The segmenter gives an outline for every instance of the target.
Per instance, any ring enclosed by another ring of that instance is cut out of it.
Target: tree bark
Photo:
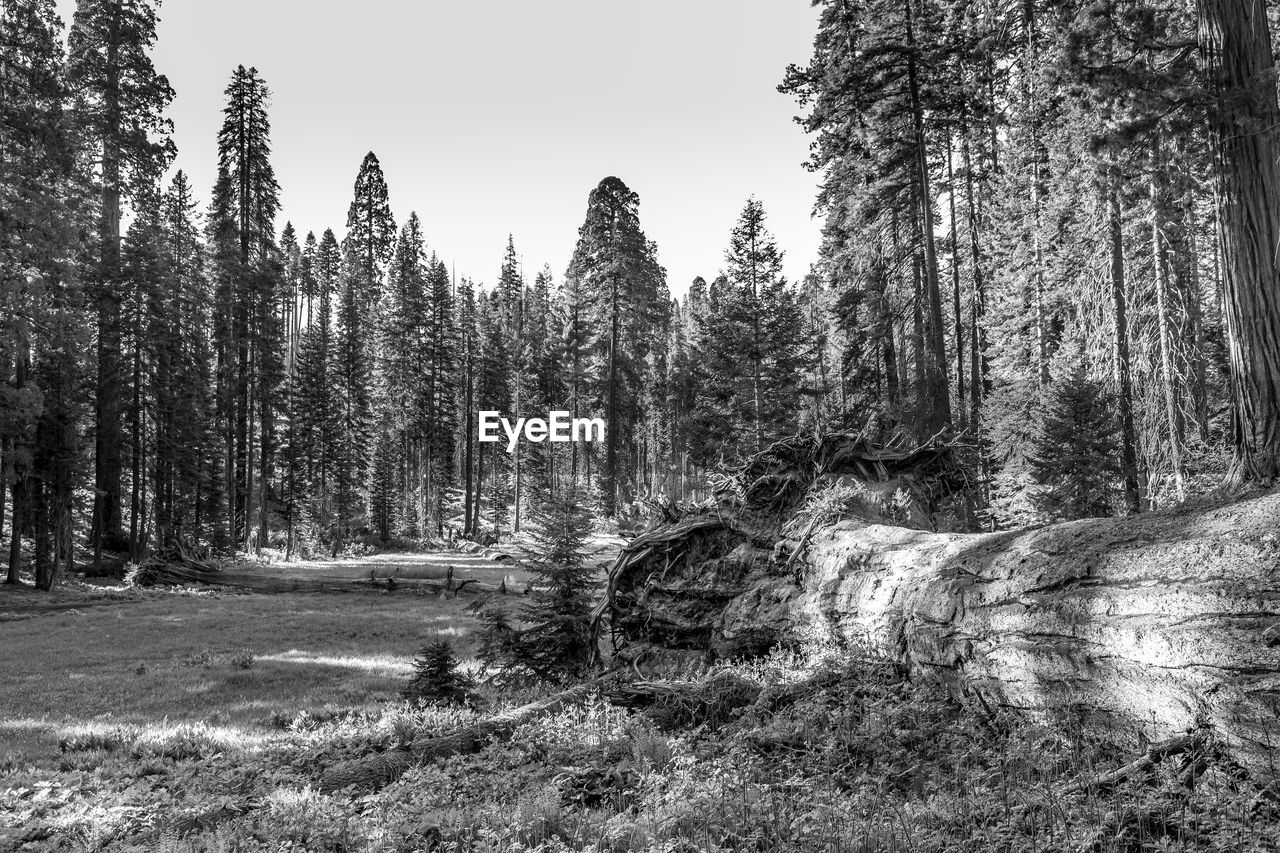
[[[1127,300],[1125,287],[1122,224],[1118,176],[1113,173],[1109,181],[1107,196],[1112,308],[1114,331],[1114,372],[1117,389],[1118,416],[1121,428],[1121,469],[1127,510],[1131,514],[1137,514],[1141,508],[1137,464],[1129,349],[1129,335],[1127,317]]]
[[[767,573],[726,604],[714,631],[711,648],[734,655],[742,638],[758,644],[763,632],[779,640],[813,629],[849,641],[864,642],[920,673],[939,676],[959,691],[978,695],[988,703],[1043,715],[1077,715],[1084,725],[1139,727],[1168,738],[1202,721],[1212,724],[1239,761],[1260,774],[1274,774],[1280,742],[1280,616],[1280,494],[1210,509],[1071,522],[1035,530],[988,534],[943,534],[848,520],[816,531],[806,558],[809,567],[800,588],[789,578]]]
[[[1213,76],[1217,102],[1211,116],[1217,140],[1219,224],[1223,256],[1224,286],[1230,362],[1235,459],[1228,482],[1272,481],[1280,476],[1280,262],[1280,170],[1275,134],[1280,118],[1265,0],[1199,0],[1199,40]]]

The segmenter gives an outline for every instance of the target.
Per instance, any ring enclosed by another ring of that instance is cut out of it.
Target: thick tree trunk
[[[1200,42],[1214,76],[1217,101],[1212,117],[1216,134],[1219,175],[1219,225],[1223,256],[1225,303],[1230,357],[1233,418],[1236,458],[1230,479],[1270,481],[1280,477],[1280,260],[1280,174],[1275,137],[1280,118],[1265,0],[1200,0]]]
[[[847,640],[865,642],[919,672],[936,675],[989,703],[1047,715],[1077,715],[1084,724],[1132,726],[1168,738],[1201,721],[1211,723],[1238,759],[1258,773],[1274,775],[1280,736],[1280,494],[1211,509],[1072,522],[1028,531],[987,534],[943,534],[847,520],[813,534],[802,584],[772,572],[748,585],[725,605],[713,632],[712,647],[728,656],[748,642],[758,648],[763,635],[778,639],[813,629]]]

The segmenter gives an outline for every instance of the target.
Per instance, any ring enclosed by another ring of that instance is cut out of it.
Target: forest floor
[[[447,637],[466,666],[473,664],[478,642],[475,603],[522,596],[422,594],[416,591],[252,594],[196,589],[137,589],[75,582],[52,596],[61,610],[41,611],[31,590],[0,590],[0,851],[278,851],[563,850],[679,852],[709,850],[860,851],[1256,851],[1280,849],[1280,813],[1275,796],[1242,784],[1206,745],[1142,766],[1143,747],[1123,737],[1100,738],[959,703],[938,685],[909,680],[892,664],[852,649],[821,646],[707,670],[697,663],[646,674],[676,688],[668,698],[632,711],[609,703],[609,686],[482,745],[478,753],[413,765],[397,779],[371,789],[323,787],[329,771],[450,732],[548,694],[548,688],[484,685],[468,707],[415,706],[398,697],[422,644]],[[264,565],[260,571],[351,576],[463,570],[450,554],[384,555],[334,563]],[[469,568],[527,581],[524,567],[507,561]],[[616,549],[606,540],[590,549],[602,571]]]
[[[393,698],[408,671],[402,644],[438,626],[465,651],[475,636],[456,614],[411,609],[408,601],[356,607],[334,632],[319,619],[325,602],[356,601],[351,596],[277,597],[183,602],[196,643],[139,632],[137,644],[168,647],[170,654],[90,655],[85,651],[119,624],[104,621],[59,648],[72,661],[67,680],[108,694],[92,701],[88,689],[38,687],[37,674],[7,663],[4,678],[22,678],[21,716],[8,711],[0,733],[37,732],[18,752],[0,753],[0,851],[234,851],[542,851],[681,853],[752,850],[893,853],[1265,851],[1280,848],[1280,809],[1216,761],[1209,742],[1162,759],[1157,744],[1144,756],[1143,748],[958,703],[937,685],[909,680],[893,664],[846,648],[819,648],[701,671],[670,673],[671,696],[633,711],[610,704],[608,686],[465,754],[415,764],[383,786],[326,789],[325,772],[448,733],[541,694],[526,689],[484,689],[476,707],[416,706]],[[90,718],[97,701],[136,711]],[[54,616],[8,625],[32,630]],[[20,650],[40,638],[34,633],[14,638]],[[245,630],[236,638],[218,628],[225,621]],[[290,612],[270,610],[290,598],[300,599]],[[265,652],[246,666],[245,647]],[[236,623],[235,611],[255,616]]]

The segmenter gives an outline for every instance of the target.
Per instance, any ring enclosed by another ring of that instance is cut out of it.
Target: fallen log
[[[448,577],[439,579],[390,577],[353,579],[344,577],[325,576],[310,578],[289,577],[245,571],[222,570],[215,567],[199,568],[178,564],[158,564],[147,568],[145,575],[137,575],[133,581],[141,586],[173,586],[194,585],[261,594],[296,593],[346,593],[368,591],[390,592],[413,591],[451,596],[461,594],[524,594],[526,588],[514,588],[503,583],[496,585],[470,578]]]
[[[519,726],[555,712],[584,699],[615,678],[614,673],[608,673],[550,696],[441,736],[417,737],[407,748],[400,748],[340,764],[326,771],[319,782],[323,791],[335,791],[350,787],[365,790],[383,787],[396,779],[413,765],[456,755],[478,752],[489,743],[510,737]]]
[[[788,642],[814,630],[842,641],[862,643],[917,672],[939,677],[959,693],[975,694],[987,703],[1104,727],[1155,728],[1156,737],[1169,737],[1207,723],[1239,761],[1264,778],[1274,777],[1280,743],[1280,648],[1268,641],[1280,623],[1280,494],[1210,508],[1066,523],[1030,530],[991,534],[939,534],[859,521],[843,521],[816,531],[808,548],[802,582],[767,570],[755,573],[751,590],[730,601],[713,625],[711,649],[728,657],[770,642]]]
[[[607,595],[594,614],[593,631],[611,635],[614,650],[636,643],[707,651],[713,659],[756,655],[815,635],[862,646],[918,675],[936,677],[979,702],[1104,728],[1119,727],[1165,739],[1207,723],[1220,743],[1266,784],[1278,776],[1280,740],[1280,494],[1113,519],[1095,519],[994,534],[939,533],[901,523],[873,501],[833,503],[825,491],[835,482],[864,482],[868,493],[910,484],[917,519],[964,480],[947,444],[875,449],[860,433],[817,438],[797,436],[756,455],[717,491],[717,504],[656,526],[623,548],[610,574]]]

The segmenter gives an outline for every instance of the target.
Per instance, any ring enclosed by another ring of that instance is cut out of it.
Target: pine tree
[[[590,655],[590,618],[595,571],[584,562],[583,547],[590,532],[590,524],[576,488],[570,486],[543,507],[540,518],[541,530],[535,535],[536,551],[542,558],[530,566],[535,591],[533,601],[523,610],[522,617],[531,625],[521,636],[521,664],[537,675],[550,680],[578,673],[587,665]]]
[[[401,451],[401,446],[389,428],[378,431],[377,443],[373,450],[372,478],[369,501],[371,527],[382,543],[388,542],[396,531],[399,519]]]
[[[177,171],[162,201],[164,256],[172,284],[168,315],[153,319],[173,334],[173,350],[167,367],[157,362],[155,383],[167,385],[167,405],[157,404],[157,525],[162,545],[166,536],[177,542],[192,544],[205,538],[204,527],[213,523],[216,505],[216,465],[213,427],[213,356],[210,337],[212,295],[206,273],[204,250],[195,202],[185,172]]]
[[[312,529],[312,534],[320,543],[330,543],[336,534],[334,489],[336,485],[340,454],[339,427],[339,400],[335,393],[335,365],[336,345],[332,327],[332,295],[340,274],[339,247],[331,229],[327,229],[316,251],[313,267],[317,302],[310,322],[302,336],[290,421],[295,454],[300,468],[300,490],[305,496],[301,513]]]
[[[396,237],[396,225],[389,206],[387,185],[377,157],[372,151],[364,157],[355,182],[353,200],[349,207],[346,226],[348,230],[343,247],[349,254],[352,274],[356,276],[358,288],[358,306],[362,315],[367,317],[381,297],[383,273],[394,252]]]
[[[424,645],[413,663],[413,675],[408,684],[401,692],[401,696],[409,701],[437,704],[457,704],[465,702],[469,697],[470,679],[461,670],[452,645],[448,640],[440,639]]]
[[[0,462],[0,523],[4,520],[6,496],[12,499],[7,583],[19,584],[22,559],[21,536],[24,526],[34,534],[35,581],[39,588],[51,589],[60,570],[70,569],[73,549],[72,515],[78,470],[79,389],[87,368],[82,355],[92,345],[85,296],[75,259],[83,252],[80,235],[86,225],[78,211],[89,186],[87,176],[77,163],[74,130],[64,107],[66,97],[60,24],[54,4],[45,0],[6,3],[0,11],[0,129],[0,282]]]
[[[1066,520],[1112,515],[1118,466],[1118,447],[1112,403],[1100,382],[1090,379],[1082,367],[1051,386],[1041,426],[1030,461],[1033,481],[1045,489],[1034,494],[1035,505],[1051,520]]]
[[[260,549],[266,544],[270,482],[274,472],[277,411],[281,408],[277,390],[284,380],[284,331],[280,313],[280,295],[284,274],[273,223],[279,208],[279,189],[271,162],[270,122],[266,112],[271,93],[255,68],[237,67],[224,93],[227,100],[218,137],[220,184],[215,191],[215,203],[238,248],[234,267],[222,271],[228,280],[230,303],[227,325],[229,361],[234,363],[234,398],[227,410],[234,419],[230,432],[234,437],[233,472],[228,499],[234,508],[232,540]],[[217,256],[224,264],[230,261],[225,251]],[[254,452],[258,452],[256,478]]]
[[[934,116],[946,113],[938,99],[945,92],[951,46],[941,35],[941,10],[937,5],[906,0],[880,0],[852,7],[834,0],[818,0],[822,8],[812,61],[806,67],[790,66],[780,90],[796,97],[809,113],[800,120],[806,131],[816,136],[809,167],[824,174],[817,207],[827,216],[823,252],[836,270],[840,289],[852,286],[858,290],[842,304],[846,312],[864,306],[861,319],[846,318],[847,329],[873,329],[883,355],[889,342],[881,321],[886,311],[882,301],[890,283],[873,275],[862,287],[850,275],[859,268],[912,279],[897,281],[911,312],[917,416],[913,425],[923,439],[950,425],[950,393],[935,234],[931,155]],[[895,348],[893,367],[900,361]],[[883,370],[891,368],[886,355]]]
[[[553,276],[547,265],[536,276],[532,287],[525,293],[523,332],[519,362],[521,374],[517,387],[519,411],[523,413],[550,412],[563,400],[560,350],[554,337],[556,322],[552,309]],[[550,496],[554,483],[555,453],[551,442],[521,443],[524,463],[522,470],[522,501],[525,506],[534,506]]]
[[[422,445],[426,434],[426,410],[422,398],[429,393],[430,380],[427,376],[429,355],[426,280],[428,269],[420,220],[413,212],[401,230],[389,276],[389,284],[380,316],[379,353],[380,396],[387,423],[395,430],[395,445],[401,468],[394,474],[400,482],[395,490],[396,513],[407,534],[416,538],[421,529],[417,515],[422,503],[414,498],[423,474],[419,471]]]
[[[461,377],[458,402],[463,436],[462,471],[464,490],[464,502],[463,537],[473,538],[479,535],[479,483],[476,476],[475,451],[479,445],[476,441],[476,383],[480,351],[477,339],[477,311],[475,291],[470,281],[464,277],[459,285],[456,298],[459,334],[458,343],[458,361]]]
[[[587,667],[591,654],[590,622],[595,571],[584,563],[583,547],[591,528],[577,489],[572,483],[544,505],[539,514],[540,529],[535,535],[535,552],[541,557],[530,565],[532,600],[520,611],[521,627],[513,627],[508,616],[497,607],[487,612],[485,639],[485,662],[501,666],[509,673],[529,675],[545,681],[559,682],[581,674]]]
[[[164,468],[162,461],[154,459],[148,436],[159,423],[157,408],[169,406],[170,365],[176,346],[171,329],[159,325],[170,312],[168,293],[163,286],[170,274],[164,257],[161,230],[159,193],[153,188],[148,191],[139,191],[136,215],[127,233],[121,254],[122,336],[123,354],[130,368],[128,381],[121,386],[129,400],[126,416],[130,439],[130,487],[129,539],[131,559],[138,562],[149,547],[151,535],[148,507],[148,463]],[[153,376],[148,368],[152,363],[159,368]],[[164,436],[158,436],[163,447]]]
[[[500,324],[506,339],[506,349],[510,362],[508,373],[511,415],[517,419],[525,414],[524,404],[528,395],[526,387],[527,374],[525,327],[525,287],[519,259],[515,249],[513,237],[509,235],[495,292],[500,318]],[[512,533],[520,533],[521,509],[527,452],[525,444],[521,441],[510,456],[504,459],[494,454],[495,463],[500,460],[507,473],[508,486],[512,499]]]
[[[426,312],[427,342],[425,348],[426,374],[419,383],[419,404],[425,452],[424,521],[430,519],[438,535],[443,536],[449,490],[456,485],[454,461],[459,423],[457,400],[460,360],[459,324],[448,270],[444,263],[433,256],[430,262]],[[469,425],[469,416],[462,419],[464,425]]]
[[[477,335],[480,347],[476,384],[477,411],[498,411],[501,417],[511,417],[513,408],[512,373],[509,339],[503,321],[503,307],[500,292],[496,290],[482,299],[477,314]],[[484,445],[479,445],[477,472],[477,502],[487,476],[489,481],[489,506],[494,536],[500,538],[509,518],[509,500],[511,496],[511,471],[510,458],[503,445],[495,444],[486,450]],[[487,456],[489,471],[484,469]]]
[[[603,514],[612,518],[633,487],[634,473],[626,461],[634,457],[637,425],[641,420],[643,366],[655,342],[665,341],[666,314],[669,302],[664,271],[656,259],[656,248],[645,236],[639,225],[639,197],[616,177],[607,177],[589,194],[587,211],[566,276],[567,284],[582,296],[583,327],[589,332],[589,356],[596,367],[590,373],[587,391],[607,423],[603,463],[599,480]]]
[[[366,509],[367,479],[373,439],[373,373],[367,336],[371,332],[362,311],[363,276],[358,270],[358,261],[348,249],[345,260],[337,316],[337,330],[334,363],[338,397],[337,445],[335,456],[335,502],[337,513],[338,534],[333,543],[334,554],[347,541]]]
[[[742,447],[741,453],[759,452],[770,443],[798,430],[799,387],[808,363],[803,343],[803,322],[794,294],[781,276],[782,254],[765,226],[765,214],[761,202],[750,198],[735,225],[726,254],[727,274],[718,286],[718,300],[698,319],[695,343],[702,374],[698,384],[708,389],[694,418],[698,425],[703,458],[726,447]],[[740,441],[745,433],[750,442]]]
[[[765,422],[771,418],[766,410],[765,363],[770,357],[765,303],[766,295],[772,294],[781,277],[782,255],[772,237],[765,229],[765,216],[762,204],[753,198],[748,200],[731,235],[726,257],[728,280],[737,289],[729,301],[731,312],[727,319],[736,329],[735,347],[748,363],[745,378],[747,386],[740,394],[744,399],[748,419],[747,425],[754,440],[754,449],[757,453],[764,448]]]
[[[79,0],[69,35],[67,76],[81,130],[99,166],[99,214],[94,296],[98,312],[97,379],[95,393],[95,508],[93,537],[98,546],[122,547],[122,472],[123,436],[121,344],[121,294],[119,290],[122,205],[160,173],[173,154],[170,123],[163,115],[174,95],[166,78],[155,71],[149,53],[155,42],[157,0]]]

